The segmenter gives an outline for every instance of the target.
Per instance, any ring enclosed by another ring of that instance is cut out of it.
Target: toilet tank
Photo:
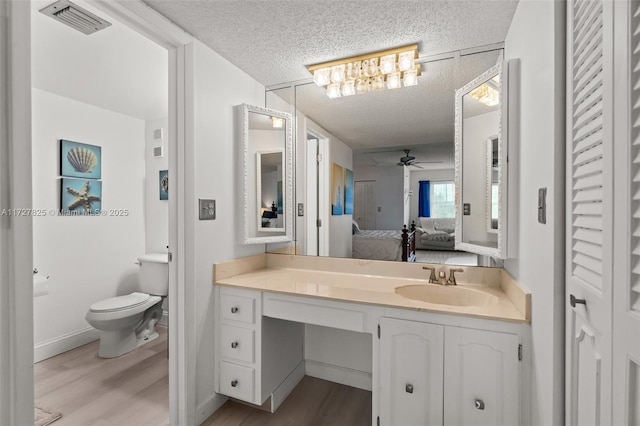
[[[157,254],[146,254],[138,258],[139,264],[139,274],[140,290],[151,295],[164,296],[168,295],[168,285],[169,281],[168,270],[168,253],[159,253]]]

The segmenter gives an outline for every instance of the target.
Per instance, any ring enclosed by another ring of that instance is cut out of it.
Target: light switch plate
[[[199,199],[199,220],[215,220],[216,216],[216,204],[215,200],[209,199]]]
[[[463,215],[471,215],[471,208],[470,203],[464,203],[463,206]]]

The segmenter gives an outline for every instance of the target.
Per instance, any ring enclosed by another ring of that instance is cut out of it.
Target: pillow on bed
[[[359,226],[356,221],[352,219],[352,235],[360,233],[360,229]]]
[[[419,218],[420,220],[421,228],[423,228],[424,232],[428,234],[432,234],[436,232],[434,225],[433,219],[428,217],[421,217]]]

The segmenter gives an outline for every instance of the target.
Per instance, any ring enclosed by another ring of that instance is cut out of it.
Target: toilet
[[[139,282],[141,291],[122,296],[114,297],[99,301],[91,305],[86,317],[87,322],[95,328],[101,331],[98,356],[102,358],[115,358],[159,337],[154,325],[162,318],[162,303],[168,292],[168,254],[147,254],[138,258],[139,264]]]

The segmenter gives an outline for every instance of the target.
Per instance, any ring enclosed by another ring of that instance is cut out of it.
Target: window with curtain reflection
[[[455,218],[455,187],[453,181],[441,181],[439,182],[431,182],[430,209],[431,217],[436,218]]]

